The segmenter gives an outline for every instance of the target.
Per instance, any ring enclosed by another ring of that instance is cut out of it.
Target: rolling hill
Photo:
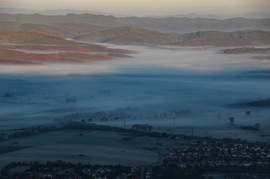
[[[95,61],[106,60],[114,59],[116,57],[109,55],[111,54],[90,54],[74,52],[57,53],[45,54],[27,53],[4,49],[0,49],[0,64],[32,64],[53,63],[87,63]]]
[[[270,37],[270,32],[263,31],[259,30],[247,30],[243,31],[226,32],[212,31],[199,31],[194,33],[190,33],[182,35],[183,40],[203,39],[246,39],[257,38],[261,38]]]
[[[23,44],[35,44],[58,45],[83,45],[83,44],[67,40],[63,38],[50,35],[42,34],[43,33],[31,32],[13,31],[0,31],[0,43],[4,43]]]
[[[104,26],[115,27],[119,26],[120,24],[124,24],[125,22],[113,16],[96,15],[90,14],[78,14],[80,15],[73,14],[61,15],[49,16],[37,14],[29,14],[31,15],[25,14],[0,14],[0,17],[1,21],[12,21],[24,23],[44,24],[61,23],[85,23]]]
[[[221,19],[205,18],[189,18],[185,17],[179,18],[172,17],[162,18],[144,18],[132,17],[128,17],[123,20],[131,26],[139,27],[162,32],[171,33],[182,33],[180,34],[201,31],[219,31],[226,32],[230,31],[247,30],[247,29],[254,30],[270,30],[270,19],[256,19],[236,18],[220,20]]]
[[[100,42],[118,44],[133,44],[138,45],[143,44],[166,45],[189,46],[231,46],[254,45],[263,45],[270,44],[270,32],[260,31],[259,30],[253,31],[246,31],[224,32],[211,31],[191,33],[181,35],[162,33],[145,29],[130,27],[126,27],[114,28],[104,31],[76,37],[74,39],[82,41]]]
[[[235,46],[254,46],[269,45],[270,43],[270,32],[263,31],[257,30],[252,31],[250,30],[246,30],[246,31],[224,32],[211,31],[201,32],[192,33],[181,35],[181,36],[183,40],[178,42],[169,43],[166,45],[187,46],[228,46],[226,47]]]
[[[239,54],[244,53],[259,54],[270,54],[270,48],[261,48],[247,47],[243,47],[241,48],[227,49],[223,51],[223,53],[228,54]]]
[[[53,24],[49,24],[50,27],[53,27],[67,33],[72,34],[72,36],[84,35],[85,34],[93,33],[106,30],[110,28],[108,27],[103,26],[99,26],[83,23],[75,23],[77,24],[71,23],[55,23]]]
[[[57,23],[45,25],[40,24],[26,23],[21,23],[9,21],[0,21],[0,30],[5,31],[23,31],[30,32],[28,31],[35,32],[39,32],[51,35],[53,35],[66,38],[68,37],[72,37],[80,35],[82,35],[90,33],[99,32],[99,31],[109,29],[108,27],[97,26],[89,24],[85,24],[81,23],[80,24],[66,23]]]
[[[178,41],[180,40],[180,36],[175,34],[170,34],[162,33],[150,30],[140,28],[125,26],[126,27],[114,28],[104,31],[98,33],[94,33],[86,35],[75,37],[74,39],[82,41],[101,42],[105,43],[122,44],[163,44],[165,43]]]
[[[260,38],[244,39],[200,39],[188,40],[170,43],[169,43],[165,45],[181,46],[185,47],[186,46],[212,46],[227,47],[246,46],[256,46],[269,45],[270,43],[270,38],[268,37],[264,38]]]
[[[99,45],[76,46],[72,45],[67,45],[69,46],[63,45],[18,45],[0,45],[0,49],[14,50],[18,51],[35,52],[42,52],[46,53],[57,52],[69,52],[88,53],[97,53],[97,52],[117,54],[130,54],[135,53],[132,51],[120,49],[115,49],[109,48]]]

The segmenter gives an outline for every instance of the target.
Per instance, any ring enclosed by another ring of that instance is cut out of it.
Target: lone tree
[[[234,117],[229,117],[229,120],[232,125],[234,122]]]
[[[149,125],[148,128],[149,132],[151,132],[153,128],[153,127]]]
[[[138,130],[139,126],[138,124],[134,124],[132,127],[133,130]]]
[[[246,116],[250,116],[251,112],[250,114],[250,111],[246,111],[245,115],[246,113]]]
[[[257,123],[254,125],[257,130],[259,130],[259,129],[261,126],[261,124],[259,123]]]

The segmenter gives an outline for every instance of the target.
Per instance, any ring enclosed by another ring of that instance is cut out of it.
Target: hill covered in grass
[[[181,36],[183,40],[181,41],[170,43],[166,45],[187,46],[222,46],[226,47],[235,46],[254,46],[269,45],[270,43],[270,32],[266,31],[254,30],[255,31],[247,30],[246,31],[224,32],[211,31],[201,32],[192,33],[181,35]]]
[[[70,52],[89,53],[95,53],[100,52],[116,54],[130,54],[135,53],[132,51],[120,49],[115,49],[109,48],[99,45],[89,45],[85,46],[71,45],[66,46],[62,45],[17,45],[0,45],[0,49],[4,49],[21,51],[34,52],[42,52],[46,53],[57,52]]]
[[[67,40],[63,38],[50,35],[47,35],[42,33],[32,32],[12,31],[0,31],[0,43],[4,43],[23,44],[35,44],[42,45],[40,44],[49,45],[84,45],[79,43]]]
[[[99,42],[118,44],[133,44],[138,45],[144,44],[165,45],[188,46],[232,46],[255,45],[265,45],[270,44],[270,32],[260,31],[261,30],[252,31],[248,30],[246,31],[224,32],[211,31],[191,33],[180,35],[174,34],[162,33],[145,29],[132,27],[127,26],[127,27],[114,28],[104,31],[98,33],[94,33],[86,35],[75,37],[76,40],[84,41]]]
[[[180,40],[181,38],[179,35],[162,33],[150,30],[139,28],[127,26],[123,27],[117,28],[114,28],[104,31],[98,33],[94,33],[86,35],[75,37],[74,39],[82,41],[103,42],[103,43],[124,44],[162,44],[170,42],[174,42]]]
[[[72,37],[80,35],[82,35],[90,33],[98,32],[102,30],[106,30],[110,28],[107,27],[97,26],[89,24],[79,23],[80,24],[70,23],[57,23],[45,25],[40,24],[28,23],[21,23],[9,21],[0,21],[0,30],[5,31],[24,31],[28,32],[30,31],[35,32],[39,32],[47,34],[66,38],[68,37]]]
[[[263,38],[270,37],[270,32],[263,31],[259,30],[247,30],[243,31],[226,32],[212,31],[200,31],[192,33],[190,33],[182,35],[183,40],[203,39],[246,39],[259,38]]]
[[[98,26],[90,24],[82,23],[52,23],[54,24],[49,24],[50,27],[53,27],[59,29],[64,32],[71,34],[72,34],[72,36],[84,35],[85,34],[93,33],[109,29],[109,27],[102,26]]]
[[[269,45],[270,43],[270,38],[255,38],[251,39],[198,39],[181,41],[173,43],[169,43],[165,45],[181,46],[183,47],[190,46],[213,46],[226,47],[245,46],[256,46]]]
[[[76,52],[67,52],[53,53],[47,54],[27,53],[14,50],[4,49],[0,49],[0,64],[33,64],[54,63],[88,63],[98,61],[108,60],[116,58],[126,58],[131,57],[123,54],[115,54],[114,56],[109,54],[101,53],[97,54],[91,54]]]
[[[223,53],[228,54],[238,54],[245,53],[260,54],[270,54],[270,48],[263,48],[247,47],[243,47],[241,48],[227,49],[223,51]]]

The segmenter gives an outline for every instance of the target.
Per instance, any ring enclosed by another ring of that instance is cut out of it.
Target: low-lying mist
[[[136,123],[153,125],[155,130],[170,130],[166,127],[172,127],[177,132],[177,128],[188,129],[192,127],[199,128],[206,127],[202,131],[209,128],[224,129],[233,130],[237,127],[229,125],[228,117],[234,116],[236,125],[253,125],[257,122],[262,123],[262,131],[269,129],[270,112],[269,108],[241,107],[229,106],[234,103],[249,102],[270,97],[270,78],[269,74],[270,61],[260,61],[252,59],[252,55],[226,55],[218,53],[220,49],[212,48],[196,48],[119,46],[105,44],[109,47],[114,47],[138,51],[132,58],[98,62],[87,64],[54,64],[26,66],[0,65],[0,130],[18,128],[36,125],[57,124],[62,124],[72,120],[80,121],[92,118],[94,123],[108,125],[114,125],[124,127],[124,120],[128,128]],[[250,117],[245,115],[245,111],[251,111]],[[104,117],[107,121],[100,121]]]

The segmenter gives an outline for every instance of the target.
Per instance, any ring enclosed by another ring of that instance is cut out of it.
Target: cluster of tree
[[[72,122],[74,123],[70,123],[63,126],[62,127],[61,129],[79,130],[83,130],[88,131],[86,130],[94,131],[92,130],[105,131],[122,132],[129,132],[136,135],[149,135],[152,133],[145,133],[147,132],[131,129],[126,129],[119,127],[112,126],[106,125],[97,125],[94,123],[90,123],[76,122]]]
[[[184,110],[176,112],[176,116],[183,115],[191,114],[192,112],[189,110]]]
[[[102,121],[109,121],[109,119],[104,117],[103,117],[99,120]]]
[[[254,127],[255,127],[258,131],[261,126],[261,124],[259,123],[255,123]]]
[[[33,132],[30,130],[26,130],[24,131],[18,131],[14,133],[13,132],[12,138],[20,138],[33,135]]]
[[[4,97],[9,98],[14,97],[14,95],[9,93],[6,93],[4,96]]]
[[[234,124],[234,117],[229,117],[229,120],[232,125]]]
[[[99,94],[102,95],[111,95],[111,90],[99,90]]]
[[[47,132],[51,131],[56,130],[56,127],[54,126],[49,126],[45,127],[41,126],[38,126],[38,132]]]
[[[166,118],[167,117],[167,113],[162,113],[164,114],[154,114],[153,117],[156,118],[161,118],[165,117]]]
[[[122,132],[129,131],[123,128],[111,126],[105,125],[97,125],[93,123],[86,123],[78,122],[74,122],[72,123],[67,124],[63,126],[62,125],[62,129],[66,129],[79,130],[92,130],[109,131]]]
[[[88,122],[92,122],[93,121],[91,117],[90,119],[89,117]],[[84,119],[82,119],[81,122],[86,122],[86,120]]]
[[[66,98],[66,103],[77,103],[76,99],[72,99],[68,98],[67,100]]]
[[[243,129],[254,129],[259,130],[259,129],[261,126],[261,124],[259,123],[255,123],[254,127],[252,126],[242,126]],[[234,117],[229,117],[230,124],[232,124],[233,126],[234,122]],[[246,114],[248,117],[250,115],[250,111],[246,111],[245,115]]]
[[[7,135],[6,133],[1,133],[0,136],[0,141],[2,141],[6,139]]]
[[[260,106],[265,107],[270,106],[270,98],[266,99],[250,102],[252,103],[249,103],[250,106]]]
[[[132,127],[133,130],[136,130],[144,132],[148,131],[151,132],[153,128],[153,127],[147,124],[143,125],[139,124],[134,124]]]
[[[262,126],[261,125],[260,123],[255,123],[254,126],[249,126],[251,125],[246,126],[242,126],[243,129],[250,130],[260,130],[258,129]]]
[[[15,164],[17,163],[13,162],[7,165],[1,169],[1,175],[4,176],[8,176],[9,174],[9,172],[8,171],[17,165]]]

